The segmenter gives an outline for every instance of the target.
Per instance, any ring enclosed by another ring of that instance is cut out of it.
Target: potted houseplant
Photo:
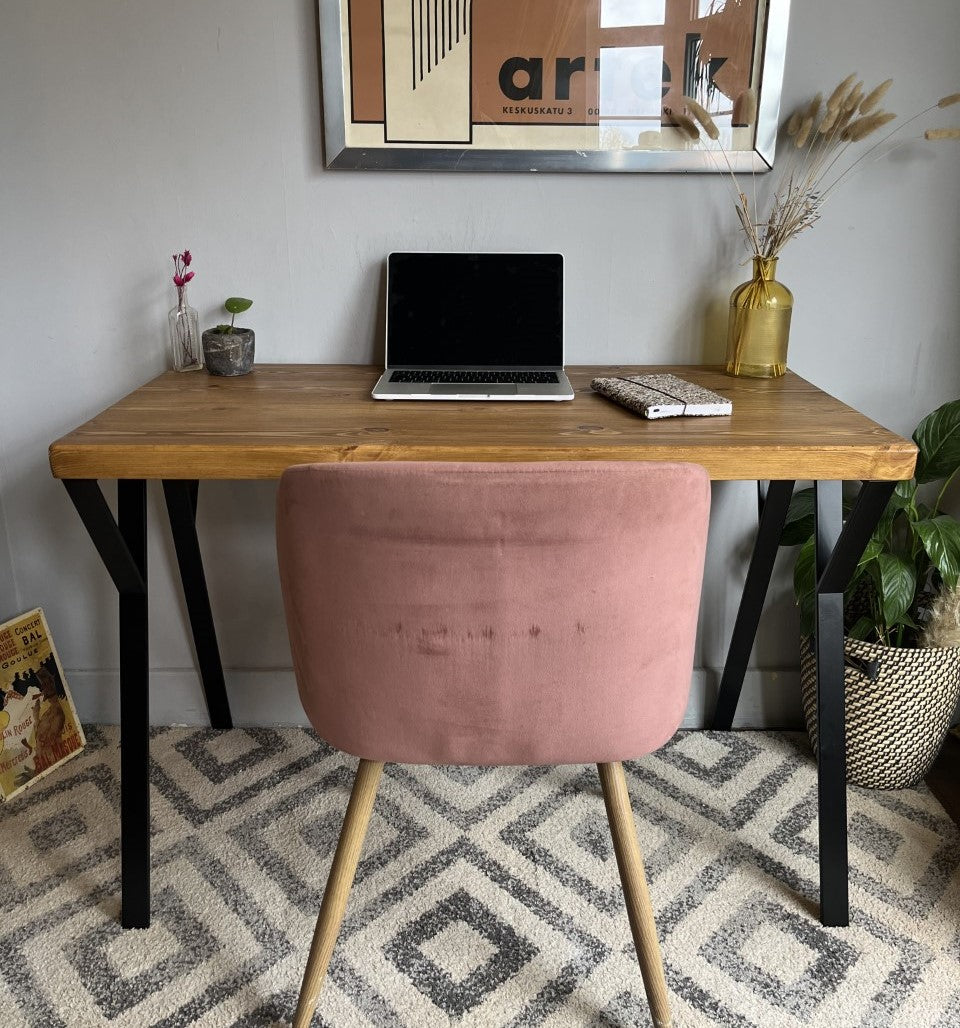
[[[251,371],[254,359],[255,335],[253,329],[234,327],[235,316],[248,310],[252,305],[252,300],[240,297],[229,297],[224,304],[224,309],[231,315],[230,324],[219,324],[215,328],[204,330],[202,338],[204,357],[208,371],[212,374],[223,376],[237,376],[246,374]]]
[[[960,468],[960,398],[941,406],[922,420],[912,436],[919,449],[915,478],[898,484],[854,572],[844,597],[847,778],[850,783],[875,788],[906,788],[920,781],[934,760],[949,728],[960,692],[960,522],[940,509],[945,490]],[[807,729],[815,746],[817,713],[814,653],[811,640],[814,623],[815,558],[812,489],[795,494],[787,518],[781,545],[800,545],[793,580],[801,618],[801,685]]]

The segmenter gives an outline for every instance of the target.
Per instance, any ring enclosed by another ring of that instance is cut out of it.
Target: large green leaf
[[[780,546],[790,546],[802,544],[813,535],[815,528],[815,516],[814,491],[811,487],[794,492],[789,505],[780,542]],[[844,496],[843,503],[843,510],[845,517],[852,510],[855,498]]]
[[[916,491],[916,483],[912,480],[907,480],[898,483],[883,512],[873,533],[873,538],[885,542],[890,540],[894,529],[894,524],[898,517],[903,511],[908,520],[911,518],[911,509]]]
[[[814,514],[813,491],[812,487],[795,492],[792,496],[786,517],[780,545],[785,546],[799,545],[805,542],[814,532]]]
[[[917,582],[915,569],[911,563],[903,558],[886,553],[880,553],[874,558],[884,621],[887,627],[897,624],[907,612],[913,603]]]
[[[947,588],[954,589],[960,576],[960,524],[949,515],[941,515],[934,518],[916,522],[912,527],[919,537],[930,560],[940,573]]]
[[[853,578],[857,578],[868,564],[884,551],[884,547],[883,542],[872,537],[868,542],[858,562]]]
[[[802,546],[798,554],[794,570],[794,581],[795,593],[798,599],[805,593],[813,591],[816,583],[815,574],[815,541],[811,536]]]
[[[897,482],[890,503],[896,504],[900,507],[905,507],[911,502],[916,492],[916,483],[912,480],[905,480]]]
[[[876,641],[877,632],[873,621],[869,617],[863,616],[845,633],[851,638],[867,641]]]
[[[815,594],[815,555],[814,540],[811,536],[802,546],[798,554],[794,570],[794,584],[796,600],[799,608],[801,634],[806,635],[812,634],[814,626]]]
[[[960,466],[960,399],[945,403],[922,420],[914,433],[913,438],[919,448],[916,472],[916,478],[919,483],[932,482],[950,477]]]
[[[876,566],[876,557],[885,550],[882,542],[871,538],[860,558],[844,593],[844,602],[845,616],[867,617],[872,627],[872,634],[857,637],[876,639],[879,630],[870,613],[876,605],[872,599],[880,594],[880,580],[879,571]]]

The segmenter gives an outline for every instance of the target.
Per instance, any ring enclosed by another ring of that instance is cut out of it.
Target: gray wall
[[[189,246],[196,256],[191,298],[208,325],[226,295],[251,295],[260,361],[368,362],[379,356],[378,287],[382,258],[391,248],[541,248],[567,254],[570,363],[720,361],[726,298],[745,273],[727,183],[717,176],[463,175],[325,172],[322,164],[316,18],[312,0],[207,2],[0,0],[0,296],[3,385],[0,407],[0,618],[39,604],[46,608],[83,718],[116,719],[116,596],[60,485],[50,479],[47,444],[166,367],[165,314],[174,301],[169,254]],[[779,272],[797,296],[789,366],[891,428],[908,434],[921,414],[959,393],[958,152],[917,144],[869,167],[831,203],[822,222],[788,248]],[[222,483],[204,487],[199,524],[237,719],[262,724],[299,720],[276,581],[270,485]],[[956,89],[960,4],[793,0],[785,89],[787,108],[834,83],[855,66],[870,84],[894,75],[889,105],[905,115]],[[691,724],[717,680],[745,566],[756,495],[747,483],[716,486]],[[204,713],[157,491],[151,497],[152,717],[158,723],[199,721]],[[797,624],[783,567],[757,640],[747,717],[754,723],[781,724],[796,717]]]

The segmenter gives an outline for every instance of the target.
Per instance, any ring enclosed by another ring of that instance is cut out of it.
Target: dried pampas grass
[[[713,119],[705,109],[695,100],[684,95],[683,100],[687,107],[702,127],[711,140],[715,141],[719,139],[719,131]]]
[[[841,139],[853,142],[858,142],[865,138],[881,127],[894,120],[897,115],[887,112],[868,115],[852,122],[841,132]]]
[[[846,161],[848,148],[859,144],[896,119],[897,115],[879,108],[894,80],[887,79],[865,93],[864,83],[852,72],[835,87],[825,102],[821,92],[791,113],[784,124],[785,135],[793,141],[766,217],[760,217],[755,183],[752,207],[735,174],[713,116],[698,100],[684,95],[683,102],[688,113],[664,107],[664,114],[691,141],[699,140],[701,129],[718,147],[705,149],[708,154],[722,156],[732,180],[735,208],[749,248],[754,256],[771,259],[778,257],[785,244],[818,220],[825,202],[852,172],[860,168],[867,157],[883,157],[886,151],[877,152],[879,147],[896,132],[937,108],[944,108],[960,102],[960,93],[949,94],[901,124],[854,158]],[[742,92],[732,107],[731,127],[753,125],[757,114],[757,94],[752,88]],[[927,140],[960,139],[960,128],[932,128],[924,133]]]
[[[880,101],[885,95],[894,80],[890,77],[869,93],[860,104],[859,111],[860,115],[866,115],[872,113],[878,106]]]
[[[944,589],[933,600],[919,640],[920,646],[927,647],[951,647],[960,646],[960,591],[956,589]]]
[[[753,125],[756,119],[758,104],[756,91],[752,88],[747,88],[737,98],[734,105],[732,122],[734,126],[748,127]]]
[[[840,109],[850,89],[857,78],[857,73],[853,72],[841,81],[831,94],[827,102],[827,107],[828,111],[834,111]]]
[[[823,101],[822,94],[818,93],[810,102],[804,114],[804,118],[812,120],[816,119],[820,111]]]
[[[863,83],[861,80],[848,95],[844,101],[841,108],[844,113],[852,113],[859,105],[863,98]]]
[[[754,257],[776,258],[789,241],[818,220],[825,202],[846,179],[860,167],[867,158],[885,156],[878,148],[900,129],[895,129],[855,157],[847,149],[861,143],[895,120],[896,114],[881,109],[880,105],[894,81],[888,78],[865,93],[864,82],[851,72],[834,88],[824,103],[821,92],[791,112],[784,125],[786,136],[794,143],[788,149],[783,170],[765,218],[760,215],[755,197],[752,211],[734,176],[737,216]],[[942,108],[960,102],[960,92],[949,95],[902,123],[901,128],[938,107]],[[960,139],[960,128],[934,128],[924,133],[927,140]]]
[[[832,130],[838,119],[840,112],[838,108],[828,109],[826,115],[822,120],[818,128],[818,134],[824,135],[828,133]]]
[[[693,119],[686,115],[670,108],[664,108],[664,113],[672,120],[676,127],[692,140],[699,140],[700,136],[699,131]]]

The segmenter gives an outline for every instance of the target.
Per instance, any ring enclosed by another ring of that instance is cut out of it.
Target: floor
[[[120,750],[116,726],[88,726],[86,750],[20,801],[0,807],[0,1019],[1,1028],[275,1028],[289,1024],[355,764],[301,728],[233,730],[156,727],[151,732],[153,922],[148,930],[125,933],[119,926],[117,790]],[[632,802],[643,843],[677,1023],[689,1028],[756,1025],[777,1028],[860,1028],[960,1028],[959,828],[930,790],[849,790],[852,925],[830,930],[818,924],[816,767],[803,732],[681,732],[655,754],[626,765]],[[510,1026],[625,1028],[648,1020],[596,774],[592,768],[421,768],[390,765],[385,772],[348,910],[323,995],[322,1023],[343,1028]],[[960,738],[953,738],[938,771],[955,810],[960,806]]]

